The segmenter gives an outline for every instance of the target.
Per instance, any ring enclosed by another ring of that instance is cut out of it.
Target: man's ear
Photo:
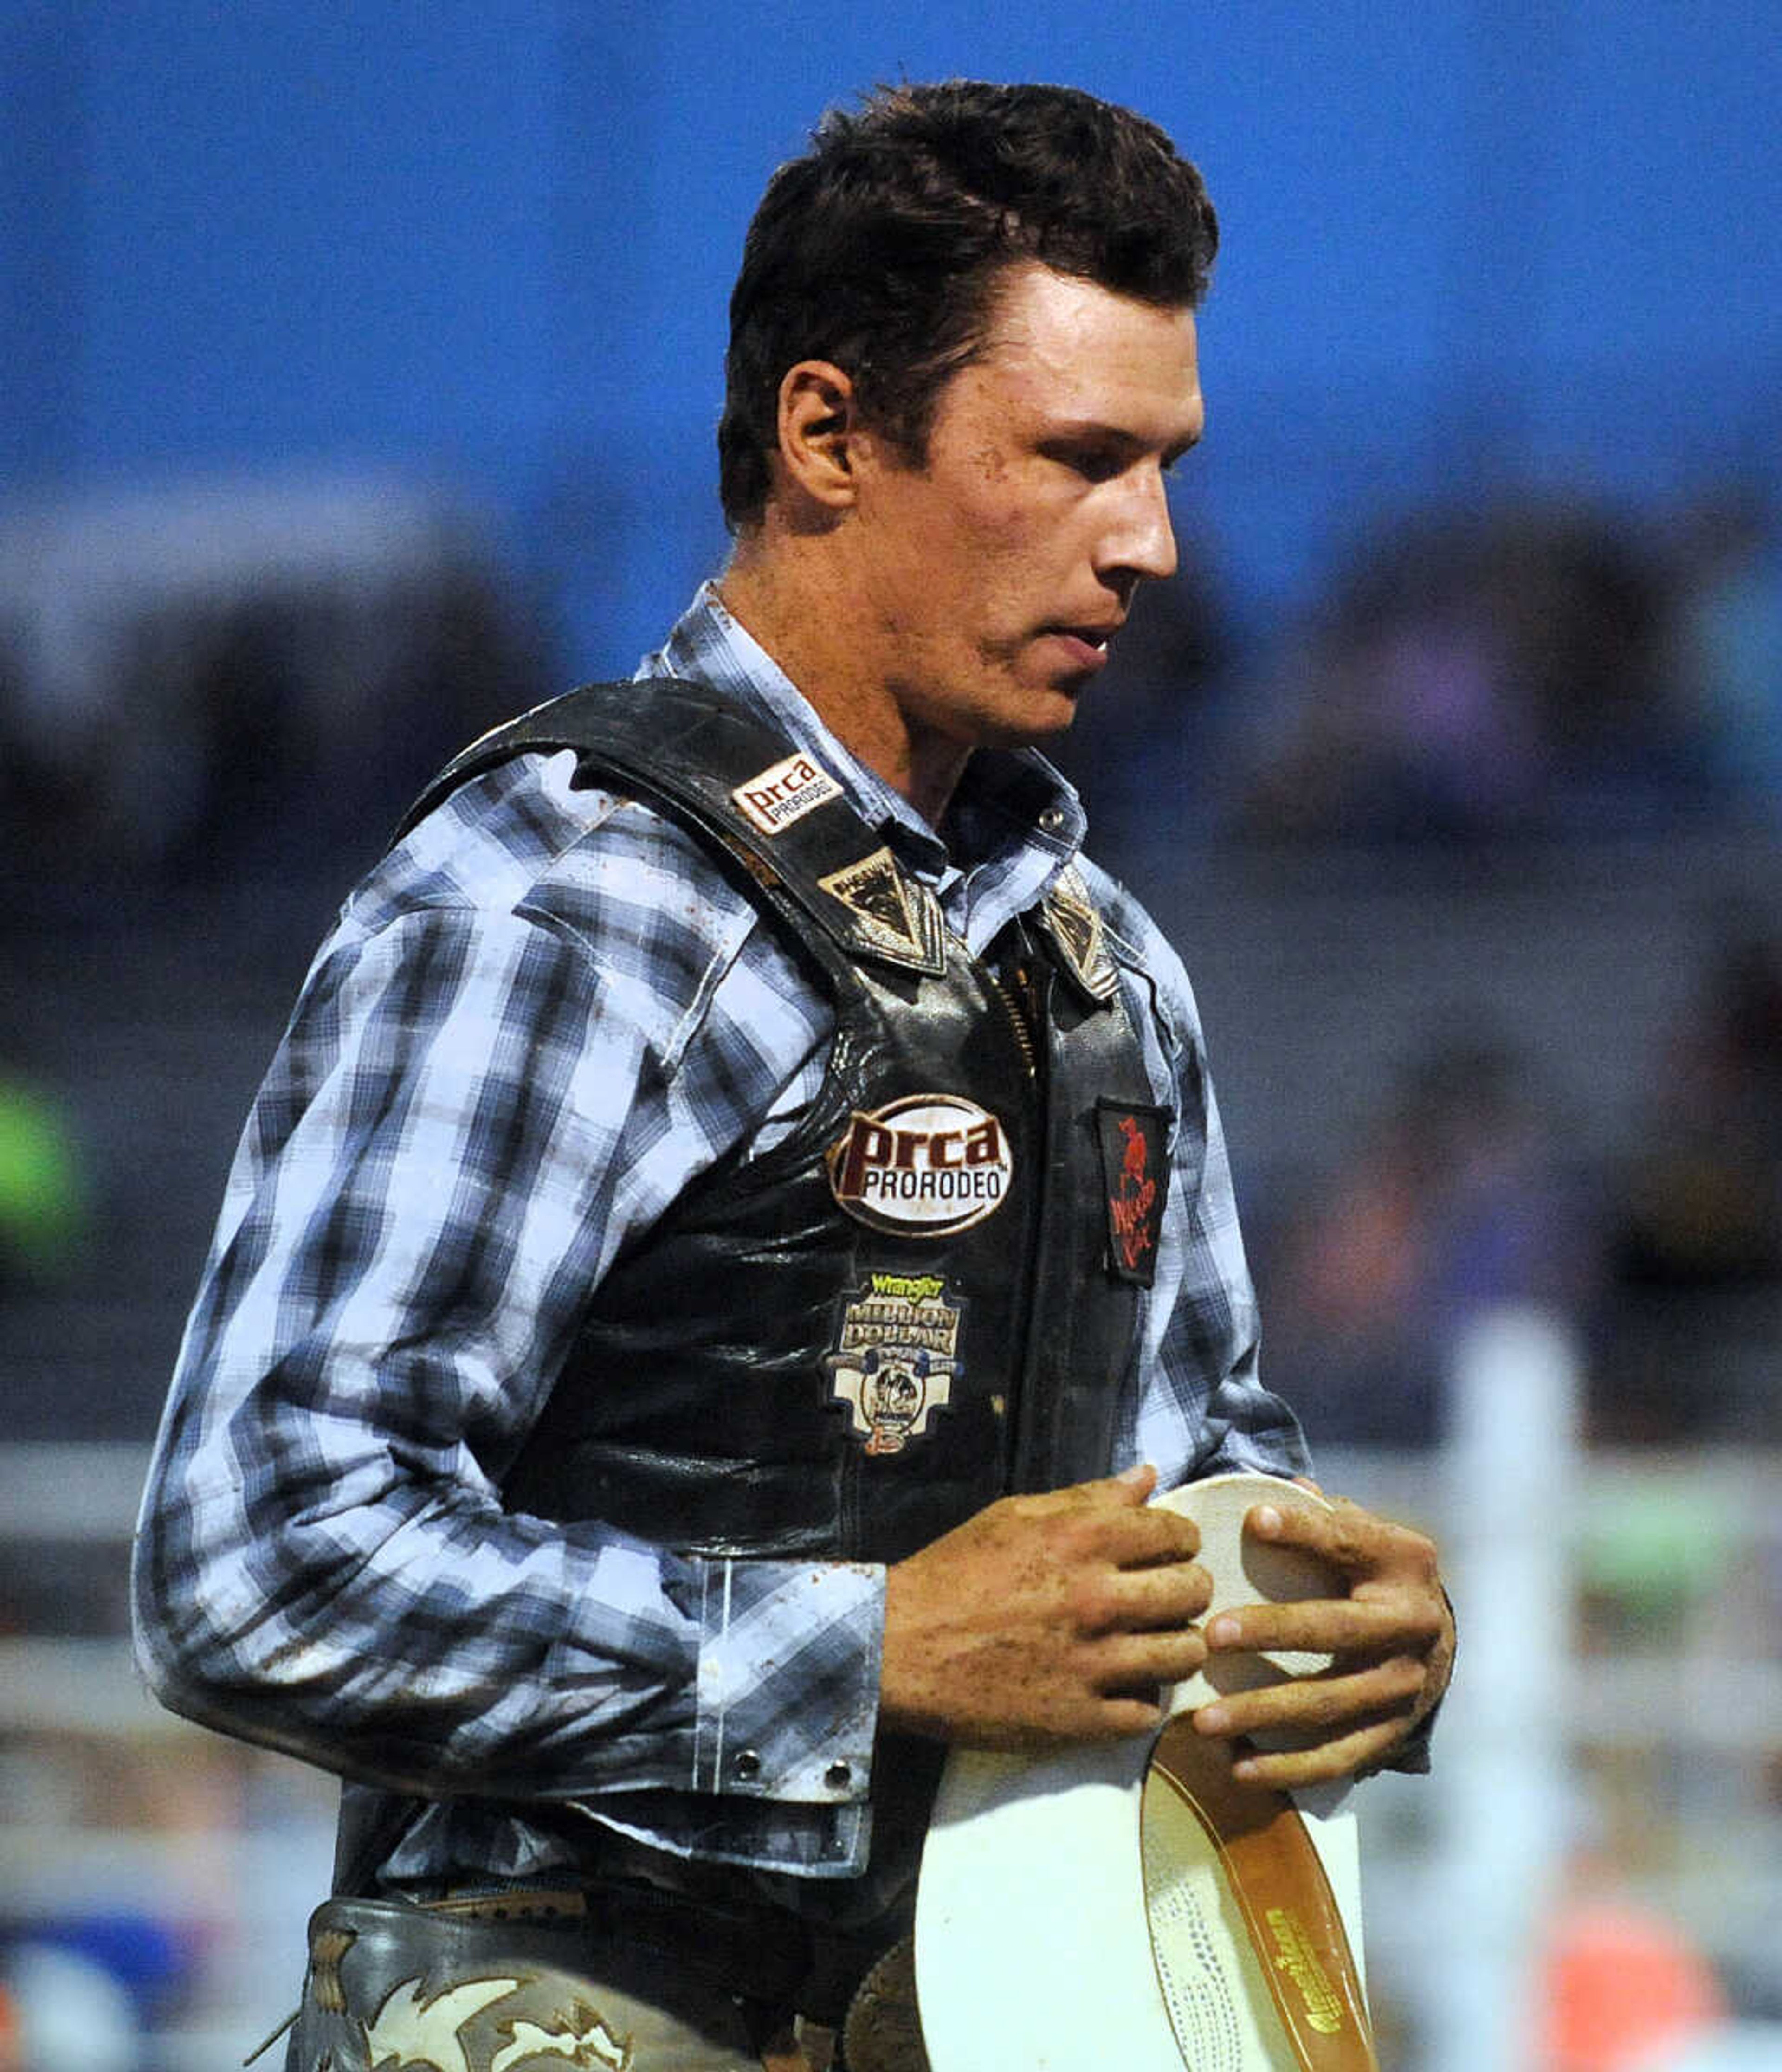
[[[778,424],[779,458],[788,487],[800,492],[824,510],[835,515],[853,505],[856,495],[856,443],[862,434],[852,378],[831,362],[805,360],[790,368],[780,387]]]

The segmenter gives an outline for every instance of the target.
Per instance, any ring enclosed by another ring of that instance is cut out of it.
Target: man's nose
[[[1101,573],[1105,576],[1121,573],[1149,579],[1167,578],[1176,571],[1178,554],[1165,479],[1159,469],[1139,471],[1121,484],[1122,495],[1117,512],[1107,533]]]

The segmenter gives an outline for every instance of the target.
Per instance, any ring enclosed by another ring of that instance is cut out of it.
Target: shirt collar
[[[726,609],[714,584],[703,584],[661,648],[642,658],[639,676],[669,676],[702,681],[772,722],[836,775],[858,812],[924,874],[942,878],[970,870],[1019,845],[1036,851],[1047,881],[1076,854],[1086,826],[1080,798],[1068,782],[1035,750],[980,750],[971,758],[948,816],[945,841],[905,799],[842,744],[779,665]]]

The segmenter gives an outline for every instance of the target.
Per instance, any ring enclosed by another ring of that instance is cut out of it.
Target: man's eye
[[[1098,447],[1064,446],[1052,450],[1049,455],[1090,483],[1100,483],[1114,478],[1125,465],[1124,457],[1111,450]]]

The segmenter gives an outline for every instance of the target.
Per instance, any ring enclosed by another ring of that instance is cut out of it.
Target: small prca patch
[[[957,1338],[965,1304],[947,1300],[945,1281],[939,1276],[875,1272],[843,1308],[838,1349],[825,1359],[835,1400],[850,1405],[853,1433],[864,1437],[868,1456],[900,1454],[912,1439],[925,1434],[932,1412],[948,1404],[953,1378],[958,1372]]]
[[[800,751],[785,758],[732,791],[731,797],[748,820],[764,835],[775,836],[821,805],[842,796],[842,786],[809,754]]]

